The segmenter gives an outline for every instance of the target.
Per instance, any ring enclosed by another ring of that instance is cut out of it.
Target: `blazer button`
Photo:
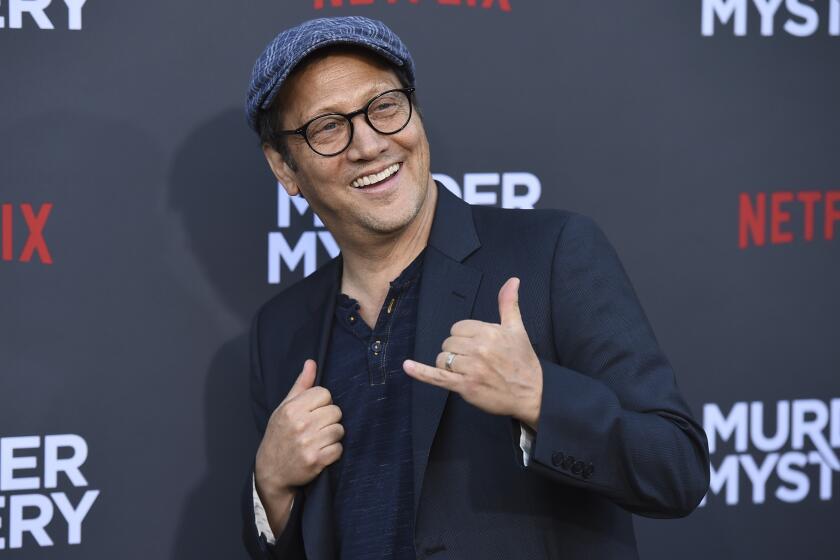
[[[582,476],[586,479],[590,478],[592,475],[594,471],[594,467],[592,463],[589,463],[584,469],[582,473]]]
[[[560,467],[563,462],[565,458],[564,454],[563,453],[558,451],[553,453],[551,458],[552,462],[552,464],[556,467]]]
[[[561,466],[564,470],[569,470],[573,467],[575,460],[576,459],[572,456],[566,456],[563,460],[563,462]]]
[[[578,475],[582,473],[584,468],[584,466],[583,462],[578,460],[579,461],[575,461],[571,469],[573,474]]]

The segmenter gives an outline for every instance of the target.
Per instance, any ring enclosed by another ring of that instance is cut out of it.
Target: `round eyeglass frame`
[[[397,88],[385,91],[378,94],[367,102],[362,108],[348,113],[327,113],[316,116],[295,130],[286,130],[275,132],[279,136],[299,135],[303,137],[307,144],[315,153],[324,157],[332,157],[340,154],[346,150],[352,142],[354,134],[354,129],[353,118],[360,114],[364,115],[366,123],[379,134],[388,135],[393,135],[403,130],[409,123],[413,114],[413,103],[412,96],[416,88],[412,87],[406,88]],[[331,153],[324,153],[319,151],[312,146],[308,137],[307,132],[308,127],[314,122],[326,116],[339,116],[344,118],[349,124],[350,131],[346,145],[339,150]],[[389,132],[384,132],[374,126],[369,117],[368,110],[375,101],[383,96],[395,92],[400,92],[406,95],[408,99],[409,107],[408,116],[405,123],[396,130]]]

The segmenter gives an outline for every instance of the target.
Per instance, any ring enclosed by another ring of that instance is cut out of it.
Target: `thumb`
[[[313,386],[315,381],[317,368],[316,362],[311,359],[307,359],[305,362],[300,374],[284,400],[284,402],[293,398]]]
[[[519,306],[519,301],[518,290],[520,281],[517,277],[512,277],[506,281],[499,292],[498,298],[500,319],[503,326],[522,326],[522,321]]]

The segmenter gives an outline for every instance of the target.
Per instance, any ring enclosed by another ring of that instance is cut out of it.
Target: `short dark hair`
[[[297,164],[290,152],[286,136],[278,134],[280,124],[282,120],[281,108],[278,100],[281,96],[277,95],[268,109],[261,109],[257,116],[257,126],[261,145],[267,144],[279,153],[291,170],[297,171]],[[382,62],[386,64],[397,76],[402,87],[408,87],[412,85],[407,73],[403,67],[395,65],[386,59],[381,58]],[[374,54],[369,50],[362,47],[349,45],[343,45],[328,49],[329,53],[337,50],[357,52],[363,52],[367,54]],[[325,48],[311,54],[302,60],[292,73],[297,71],[316,58],[326,56]],[[419,113],[415,93],[414,100],[415,109]]]

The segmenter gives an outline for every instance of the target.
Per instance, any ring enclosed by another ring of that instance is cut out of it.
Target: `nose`
[[[348,157],[352,160],[372,160],[388,149],[388,140],[386,136],[373,129],[368,123],[364,116],[361,114],[353,117],[353,137],[347,153]]]

